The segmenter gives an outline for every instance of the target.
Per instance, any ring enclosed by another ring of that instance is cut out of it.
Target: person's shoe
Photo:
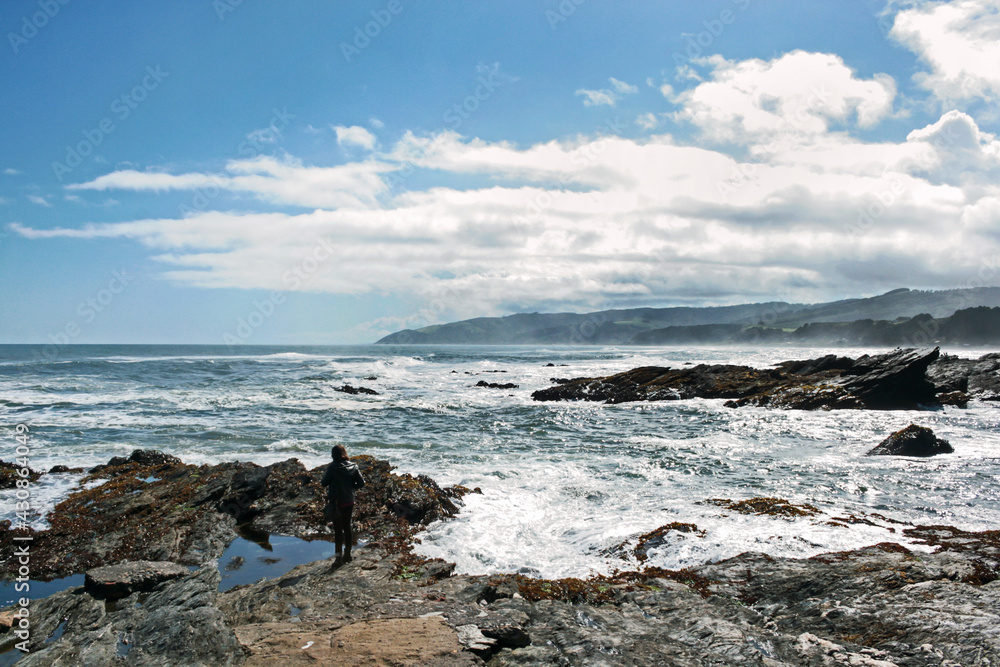
[[[350,552],[346,552],[343,557],[342,560],[343,563],[348,563],[352,561],[353,560],[352,556]]]
[[[341,567],[344,563],[344,557],[338,554],[331,565],[330,570],[335,570]]]

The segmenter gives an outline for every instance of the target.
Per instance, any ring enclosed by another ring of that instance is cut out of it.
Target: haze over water
[[[391,461],[400,473],[427,474],[440,483],[480,487],[483,495],[469,495],[459,517],[433,526],[422,537],[419,552],[455,561],[463,573],[535,571],[545,576],[580,576],[626,565],[603,550],[670,522],[695,523],[704,534],[669,533],[666,544],[650,552],[648,564],[677,568],[753,550],[778,555],[806,556],[886,541],[906,542],[899,522],[954,525],[971,530],[994,529],[1000,519],[1000,413],[994,405],[973,403],[966,410],[950,407],[933,411],[787,411],[758,408],[731,409],[714,400],[605,405],[597,403],[535,403],[530,392],[552,385],[550,378],[604,375],[644,365],[679,366],[690,363],[739,363],[763,367],[781,360],[818,357],[831,349],[436,347],[244,347],[107,345],[64,347],[49,361],[34,346],[0,346],[0,421],[6,442],[0,460],[14,458],[13,426],[22,422],[32,429],[32,467],[44,471],[57,464],[88,467],[139,448],[160,449],[195,464],[245,459],[263,465],[295,456],[309,468],[328,462],[330,446],[343,442],[351,455],[366,454]],[[862,456],[888,434],[911,423],[928,426],[955,446],[955,453],[926,460]],[[743,515],[703,502],[711,498],[747,499],[760,495],[815,505],[822,514],[791,520]],[[35,501],[43,514],[76,485],[81,475],[50,475],[35,485]],[[345,384],[375,389],[379,396],[351,395],[333,390]],[[878,524],[830,525],[829,519],[853,514]],[[474,387],[479,380],[520,385],[506,390]],[[9,494],[3,495],[3,516],[13,515]],[[836,353],[857,356],[867,351],[838,349]],[[961,356],[979,356],[979,351],[958,351]]]

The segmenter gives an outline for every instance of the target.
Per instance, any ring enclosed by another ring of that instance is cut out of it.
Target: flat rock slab
[[[293,667],[299,665],[336,665],[340,667],[378,666],[447,667],[469,667],[483,664],[471,654],[461,649],[457,633],[440,618],[399,618],[360,621],[334,629],[307,627],[300,623],[263,624],[236,629],[238,638],[251,653],[244,665],[248,667]]]
[[[113,565],[94,568],[86,572],[84,587],[93,597],[114,600],[126,597],[135,592],[150,591],[162,582],[189,575],[188,567],[165,561],[130,561]]]

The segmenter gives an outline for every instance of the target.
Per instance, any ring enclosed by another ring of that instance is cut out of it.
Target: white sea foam
[[[43,470],[56,464],[89,467],[138,448],[158,449],[196,464],[241,460],[266,465],[295,456],[309,468],[327,462],[332,444],[345,444],[351,453],[386,458],[402,472],[429,474],[440,483],[480,487],[457,517],[430,527],[418,551],[457,562],[462,572],[497,572],[531,568],[547,576],[580,576],[625,564],[605,550],[671,522],[697,524],[700,533],[669,532],[663,544],[650,550],[648,564],[677,568],[752,550],[778,555],[805,556],[886,541],[905,541],[898,526],[871,515],[919,524],[948,523],[969,529],[993,529],[1000,518],[1000,408],[983,404],[932,411],[784,411],[759,408],[730,409],[713,400],[612,405],[593,403],[535,403],[530,392],[551,385],[550,378],[606,375],[644,365],[683,367],[699,363],[730,363],[764,367],[789,358],[814,358],[830,352],[857,357],[865,350],[681,348],[433,348],[396,353],[397,348],[366,347],[216,356],[144,354],[132,350],[115,356],[111,365],[75,359],[0,376],[0,424],[26,423],[32,427],[32,466]],[[888,434],[913,422],[929,426],[955,446],[957,453],[924,461],[862,455]],[[789,519],[743,515],[703,502],[711,498],[745,499],[758,496],[778,497],[819,507],[821,515]],[[33,490],[33,502],[43,514],[74,487],[70,476],[44,476]],[[341,384],[370,387],[381,395],[351,395],[334,391]],[[853,514],[878,524],[829,525],[829,519]],[[479,381],[519,384],[515,390],[475,387]]]

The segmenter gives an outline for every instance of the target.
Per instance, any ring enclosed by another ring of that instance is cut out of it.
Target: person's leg
[[[343,552],[343,546],[345,542],[345,532],[342,517],[339,516],[333,519],[333,523],[335,539],[335,556],[340,557]]]
[[[340,508],[341,518],[343,522],[344,538],[344,561],[349,563],[352,559],[351,552],[352,552],[353,540],[352,518],[354,506],[355,505],[351,504]]]

